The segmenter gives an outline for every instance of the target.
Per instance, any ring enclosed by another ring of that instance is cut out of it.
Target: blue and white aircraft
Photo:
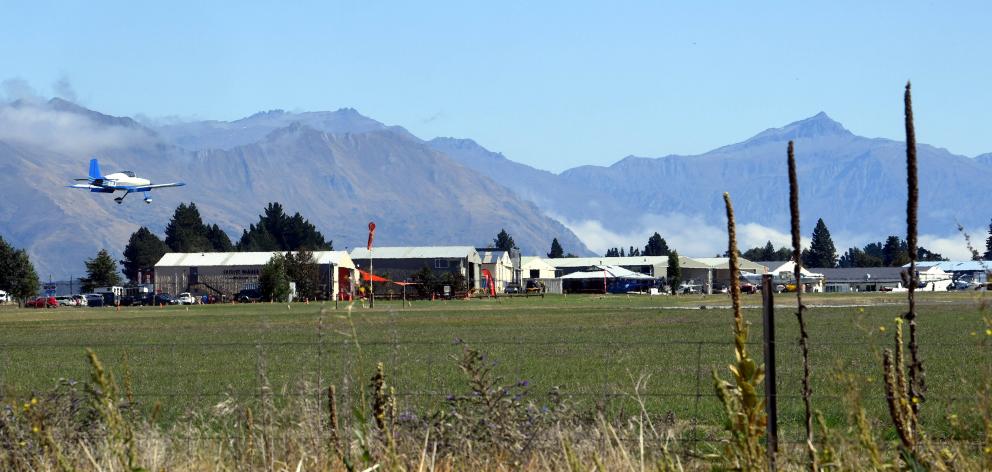
[[[102,175],[99,167],[98,160],[94,158],[89,161],[89,176],[85,178],[77,178],[76,181],[84,181],[88,183],[66,186],[70,188],[83,188],[98,193],[112,193],[123,190],[124,194],[113,199],[120,205],[126,195],[135,192],[142,192],[144,201],[149,204],[153,201],[149,194],[152,189],[160,188],[184,186],[184,182],[177,182],[162,184],[153,184],[147,179],[137,177],[133,171],[122,171],[106,175]]]

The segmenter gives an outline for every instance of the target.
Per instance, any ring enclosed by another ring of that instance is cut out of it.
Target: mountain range
[[[83,274],[83,261],[104,247],[119,256],[130,234],[144,224],[160,235],[177,204],[194,200],[207,223],[218,223],[235,240],[271,200],[280,202],[290,212],[300,211],[340,249],[364,243],[366,222],[376,220],[378,245],[486,245],[505,227],[525,254],[544,254],[556,237],[567,251],[586,256],[627,239],[641,244],[656,230],[684,253],[701,257],[720,250],[724,190],[732,193],[739,222],[757,238],[788,232],[788,191],[785,163],[785,142],[795,139],[804,221],[822,217],[835,235],[876,240],[904,232],[905,148],[902,142],[857,136],[822,113],[697,156],[628,157],[610,166],[581,166],[556,174],[513,161],[468,139],[442,138],[423,140],[400,126],[388,126],[349,108],[328,112],[265,111],[236,121],[199,121],[159,124],[106,115],[58,98],[45,102],[17,102],[0,105],[0,180],[7,201],[0,208],[0,234],[16,246],[28,248],[42,278]],[[992,154],[969,158],[920,144],[920,231],[937,235],[953,234],[959,223],[967,228],[981,227],[989,222],[987,182],[992,180]],[[156,181],[185,180],[188,187],[153,192],[155,202],[147,206],[134,196],[117,205],[107,196],[64,189],[72,178],[84,176],[89,155],[99,156],[104,170],[131,169]]]

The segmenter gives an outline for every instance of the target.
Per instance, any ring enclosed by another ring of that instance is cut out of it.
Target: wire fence
[[[457,361],[466,345],[483,353],[487,369],[503,379],[494,383],[526,392],[523,401],[546,408],[555,396],[563,399],[575,415],[589,417],[597,413],[618,421],[643,413],[658,422],[677,426],[685,432],[676,438],[682,442],[715,441],[725,413],[713,388],[713,374],[730,379],[726,366],[733,358],[733,343],[728,339],[612,339],[606,330],[599,339],[577,336],[565,329],[526,339],[494,339],[481,335],[453,340],[417,339],[419,333],[401,332],[402,326],[387,320],[363,338],[321,317],[309,327],[309,339],[275,339],[277,330],[258,332],[255,340],[98,341],[73,343],[28,339],[0,343],[0,390],[7,398],[28,398],[50,389],[57,378],[85,381],[90,374],[83,351],[92,348],[121,381],[125,375],[137,407],[147,412],[158,409],[162,423],[177,422],[192,410],[206,410],[226,399],[249,405],[270,398],[279,406],[303,399],[321,399],[328,385],[337,385],[343,412],[352,410],[380,361],[384,366],[387,383],[395,388],[400,414],[423,419],[448,406],[453,396],[471,394],[469,384]],[[831,424],[844,424],[851,408],[853,386],[870,415],[884,425],[886,410],[880,352],[891,343],[887,336],[876,339],[810,343],[814,371],[812,403]],[[975,414],[977,385],[965,380],[986,378],[992,353],[988,342],[927,342],[929,391],[925,401],[933,412],[923,418],[935,428],[934,440],[963,439],[952,434],[941,415],[956,414],[966,417]],[[801,365],[797,341],[790,339],[777,342],[778,418],[782,444],[803,441],[803,407],[800,393]],[[752,327],[752,341],[747,344],[754,356],[761,360],[761,331]],[[837,373],[849,374],[855,384],[839,383]]]

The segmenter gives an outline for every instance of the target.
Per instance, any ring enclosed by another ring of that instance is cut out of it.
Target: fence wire
[[[378,362],[384,365],[388,384],[395,388],[400,412],[422,418],[448,406],[452,396],[470,394],[468,383],[457,361],[466,345],[484,354],[488,368],[507,386],[526,384],[526,401],[544,407],[557,395],[578,415],[600,414],[619,421],[639,414],[680,425],[683,432],[674,439],[687,445],[717,442],[724,411],[713,388],[712,375],[729,378],[726,366],[733,358],[733,342],[729,339],[611,339],[607,329],[600,339],[574,339],[565,328],[550,331],[540,339],[501,339],[473,333],[469,325],[465,339],[416,339],[419,333],[405,333],[391,315],[369,335],[357,337],[339,320],[323,315],[316,318],[306,339],[280,339],[275,330],[261,330],[252,341],[138,340],[126,342],[104,341],[69,343],[28,337],[0,344],[0,394],[11,400],[44,395],[58,379],[87,380],[89,369],[82,352],[92,348],[121,382],[125,374],[137,408],[147,413],[157,409],[164,423],[179,422],[192,411],[205,411],[227,398],[246,405],[273,400],[277,408],[290,402],[311,399],[320,404],[329,385],[336,385],[346,413],[359,401]],[[837,384],[836,374],[842,372],[854,376],[866,411],[884,421],[886,409],[880,353],[892,343],[887,336],[871,340],[810,341],[814,370],[812,402],[831,424],[844,424],[852,397],[848,385]],[[954,434],[940,414],[975,415],[977,385],[964,379],[981,379],[989,369],[992,350],[984,338],[969,342],[927,341],[929,392],[925,399],[932,409],[923,420],[936,426],[932,441],[972,441]],[[800,393],[801,365],[797,340],[779,337],[777,366],[780,440],[785,445],[803,443],[803,413]],[[761,331],[752,327],[752,338],[747,344],[755,357],[761,360]],[[235,435],[193,435],[179,439],[195,441],[225,441]],[[196,324],[185,324],[182,329],[197,330]],[[942,352],[954,352],[956,356],[941,356]]]

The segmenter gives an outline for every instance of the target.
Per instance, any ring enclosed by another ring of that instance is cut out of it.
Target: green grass
[[[135,394],[145,410],[160,402],[165,419],[219,402],[226,395],[253,398],[260,390],[260,372],[264,372],[278,395],[295,395],[300,381],[336,385],[345,397],[367,382],[376,361],[385,362],[388,381],[397,387],[401,409],[425,414],[443,403],[446,395],[467,391],[453,358],[460,353],[456,338],[484,352],[507,383],[528,380],[535,403],[543,403],[548,390],[558,385],[581,413],[600,408],[612,415],[633,412],[637,405],[629,396],[638,378],[650,376],[642,395],[651,413],[662,416],[672,412],[680,422],[696,418],[704,426],[720,425],[722,411],[713,394],[711,369],[729,379],[726,367],[732,360],[732,319],[727,296],[648,297],[644,296],[552,296],[492,300],[398,303],[378,302],[375,310],[316,304],[265,304],[121,309],[16,310],[9,307],[0,308],[0,391],[8,398],[22,398],[52,387],[59,378],[87,380],[85,348],[92,348],[120,379],[122,355],[126,349]],[[868,412],[880,424],[887,424],[882,386],[881,350],[891,346],[895,320],[905,309],[904,294],[824,295],[806,295],[813,371],[813,403],[834,425],[845,422],[844,386],[834,376],[840,370],[857,374]],[[923,419],[938,431],[948,432],[942,417],[951,411],[969,419],[977,390],[992,368],[992,336],[986,336],[980,294],[921,293],[920,298],[920,343],[930,389]],[[780,423],[787,438],[798,438],[802,415],[801,372],[793,298],[780,294],[776,299]],[[762,358],[760,297],[745,296],[754,356]]]

